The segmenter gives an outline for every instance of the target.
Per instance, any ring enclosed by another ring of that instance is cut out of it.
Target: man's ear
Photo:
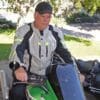
[[[38,15],[38,12],[35,12],[34,15],[35,20],[36,19]]]
[[[36,12],[35,11],[34,16],[38,17],[36,16],[40,13]]]
[[[36,11],[34,14],[34,18],[35,18],[37,14],[36,15]]]

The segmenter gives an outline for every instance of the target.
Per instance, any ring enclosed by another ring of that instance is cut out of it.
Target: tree
[[[18,24],[17,24],[18,26],[20,21],[23,17],[24,20],[25,16],[27,16],[27,15],[31,8],[33,8],[37,3],[42,1],[46,1],[50,2],[53,8],[53,12],[54,10],[53,14],[55,17],[57,12],[58,12],[60,4],[61,6],[61,1],[63,0],[8,0],[9,5],[10,3],[9,9],[10,9],[14,12],[20,14],[20,19],[19,17]]]
[[[63,0],[49,0],[49,1],[51,4],[53,8],[54,14],[53,12],[54,16],[56,16],[56,14],[58,11],[61,4],[61,1]]]
[[[98,9],[99,7],[100,9],[100,0],[81,0],[81,3],[83,7],[87,12],[88,13],[91,15],[93,15]]]
[[[10,3],[9,9],[13,12],[18,13],[20,16],[18,20],[17,27],[21,25],[19,25],[20,20],[24,18],[26,15],[27,17],[27,14],[31,9],[33,7],[39,2],[43,0],[8,0],[9,5]],[[21,24],[23,24],[22,22]]]
[[[8,0],[8,1],[10,5],[10,10],[11,8],[13,12],[16,12],[20,14],[21,16],[21,18],[20,19],[27,15],[27,14],[33,6],[35,6],[38,2],[42,1],[46,1],[50,2],[53,7],[53,12],[54,10],[53,14],[56,18],[56,16],[60,16],[64,17],[69,16],[75,13],[80,12],[82,11],[80,10],[86,11],[84,12],[88,12],[86,13],[92,15],[96,12],[100,12],[100,0]]]

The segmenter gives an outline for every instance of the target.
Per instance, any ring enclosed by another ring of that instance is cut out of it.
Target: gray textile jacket
[[[53,27],[53,29],[58,35],[60,40],[59,41],[61,44],[62,46],[63,47],[59,49],[60,46],[59,45],[57,50],[57,42],[55,38],[51,32],[51,29],[50,31],[49,26],[44,30],[42,31],[44,32],[40,32],[37,28],[35,28],[33,24],[34,23],[30,24],[30,27],[28,24],[26,24],[17,29],[14,40],[14,45],[13,43],[12,48],[9,58],[9,63],[13,63],[13,64],[17,63],[21,66],[23,66],[27,71],[30,65],[31,66],[30,71],[37,74],[41,75],[45,75],[45,72],[47,68],[51,63],[51,60],[55,51],[57,51],[57,53],[61,53],[61,55],[64,48],[64,50],[66,49],[67,53],[69,53],[69,56],[68,54],[67,57],[64,57],[64,59],[68,58],[68,59],[71,63],[71,56],[70,54],[65,47],[63,44],[63,40],[64,41],[62,32],[57,28],[55,27]],[[30,32],[30,28],[31,26],[32,32],[32,34],[28,37],[29,33],[30,34],[29,30]],[[27,36],[28,38],[26,38]],[[62,49],[62,51],[60,50]]]

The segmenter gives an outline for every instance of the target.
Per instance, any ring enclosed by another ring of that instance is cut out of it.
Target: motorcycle
[[[62,60],[58,55],[56,55],[53,57],[52,64],[48,68],[45,76],[38,75],[33,73],[27,76],[29,76],[28,82],[26,82],[27,86],[26,90],[27,100],[86,100],[83,88],[81,83],[79,77],[77,66],[75,62],[72,64],[67,64],[63,61]],[[19,83],[13,83],[16,84],[21,84]]]
[[[60,57],[53,57],[52,63],[49,68],[48,66],[47,72],[45,76],[34,74],[36,73],[30,73],[28,76],[28,81],[26,82],[14,82],[13,85],[20,84],[26,84],[26,92],[27,100],[86,100],[86,99],[82,85],[80,81],[78,71],[77,66],[75,62],[72,64],[68,64],[62,61],[62,59],[57,59]],[[5,99],[5,94],[4,96],[4,100],[8,100],[7,98]]]
[[[86,61],[78,59],[77,62],[78,67],[81,73],[84,74],[85,78],[85,80],[83,84],[83,87],[87,89],[94,94],[96,94],[100,95],[100,62],[97,60],[90,60]]]
[[[30,75],[29,76],[28,82],[17,82],[13,83],[13,85],[20,84],[27,84],[26,91],[27,100],[53,100],[51,99],[56,100],[74,100],[72,99],[77,100],[86,100],[85,97],[82,86],[81,85],[78,74],[77,75],[76,70],[74,66],[70,64],[66,64],[68,65],[62,65],[52,66],[56,68],[52,70],[52,72],[45,76],[38,75],[33,73]]]

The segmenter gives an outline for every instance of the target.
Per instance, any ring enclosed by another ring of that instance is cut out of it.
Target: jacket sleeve
[[[9,58],[9,67],[14,70],[21,66],[25,68],[26,70],[28,66],[24,63],[23,57],[24,57],[25,50],[26,46],[25,48],[25,43],[23,42],[25,33],[26,33],[28,29],[28,27],[26,26],[22,26],[24,27],[21,27],[17,30],[14,38],[14,42],[12,46],[11,51]],[[27,30],[25,30],[26,28]]]
[[[73,63],[72,57],[71,54],[64,43],[64,36],[61,30],[58,29],[57,32],[58,30],[57,34],[58,32],[57,37],[58,35],[57,40],[57,46],[55,51],[58,55],[59,54],[60,57],[64,59],[63,60],[67,63]]]

